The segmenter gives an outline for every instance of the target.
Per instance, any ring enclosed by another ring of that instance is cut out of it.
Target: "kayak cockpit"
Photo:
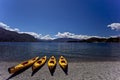
[[[54,61],[50,61],[50,63],[54,64]]]
[[[21,64],[24,65],[28,64],[28,61],[24,62]]]
[[[43,62],[41,61],[36,62],[40,64]]]
[[[44,60],[45,60],[45,58],[41,58]]]
[[[61,61],[61,63],[65,63],[65,61]]]

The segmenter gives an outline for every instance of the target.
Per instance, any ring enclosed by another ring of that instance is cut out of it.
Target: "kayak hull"
[[[47,57],[45,56],[41,58],[33,64],[32,69],[32,71],[36,71],[35,70],[40,68],[41,67],[46,63]]]
[[[59,64],[62,69],[67,69],[68,65],[68,63],[66,59],[62,56],[60,56],[59,60]]]
[[[36,62],[39,58],[40,57],[36,57],[34,58],[33,58],[29,60],[22,62],[19,64],[15,66],[8,68],[8,71],[10,74],[15,73],[19,71],[28,67],[32,66],[34,62]]]
[[[57,65],[56,60],[56,59],[53,55],[52,58],[51,56],[48,62],[48,67],[51,73],[52,76],[55,71],[56,65]]]

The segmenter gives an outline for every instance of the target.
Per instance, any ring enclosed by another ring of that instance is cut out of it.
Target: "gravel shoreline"
[[[82,61],[84,62],[80,61],[81,62],[76,61],[78,62],[69,62],[68,71],[68,75],[66,75],[60,67],[58,63],[57,66],[53,76],[52,77],[48,68],[47,63],[37,72],[32,76],[31,77],[32,72],[31,67],[25,71],[9,79],[10,80],[120,80],[120,61]],[[7,70],[8,70],[8,68],[14,65],[19,64],[19,62],[12,62],[4,61],[0,61],[0,80],[6,80],[13,74],[9,74]]]

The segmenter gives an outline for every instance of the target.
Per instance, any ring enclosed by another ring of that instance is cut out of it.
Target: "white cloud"
[[[56,38],[52,38],[50,35],[46,35],[38,34],[34,32],[18,32],[21,33],[25,33],[33,36],[38,39],[48,40],[52,40]]]
[[[120,30],[120,23],[113,23],[107,26],[108,27],[109,27],[113,30],[118,30],[116,31]]]
[[[113,36],[109,36],[113,38],[120,37],[120,35],[111,35]]]
[[[92,37],[103,38],[98,36],[94,36],[82,35],[77,35],[73,33],[67,32],[61,33],[59,31],[57,35],[54,35],[59,38],[68,38],[81,39],[87,39]]]
[[[13,29],[17,32],[21,31],[17,28],[15,28]]]
[[[104,37],[96,36],[82,35],[78,35],[73,33],[67,32],[62,32],[64,33],[59,32],[55,35],[53,36],[55,37],[51,37],[49,34],[45,35],[40,34],[33,32],[22,32],[17,28],[12,28],[9,26],[1,22],[0,23],[0,27],[1,27],[7,30],[12,31],[18,32],[20,34],[24,33],[34,36],[36,38],[46,40],[52,40],[58,38],[68,38],[81,39],[87,39],[92,37],[101,38],[106,38]],[[120,30],[120,23],[116,24],[112,23],[114,24],[108,25],[108,27],[111,27],[111,29],[112,29],[115,30],[113,29]],[[117,24],[117,27],[112,27],[115,26],[116,26]],[[119,36],[120,36],[120,35],[119,34]],[[112,35],[112,37],[113,37],[113,36]],[[115,36],[114,35],[114,37],[115,37]]]
[[[46,36],[42,36],[41,39],[48,40],[52,40],[56,38],[53,38],[49,35],[44,35]]]
[[[18,32],[20,33],[24,33],[34,36],[36,38],[40,39],[42,35],[40,34],[38,34],[34,32]]]
[[[56,38],[53,38],[49,35],[42,36],[44,35],[33,32],[21,32],[18,28],[14,28],[14,29],[7,25],[1,22],[0,23],[0,27],[4,28],[5,29],[10,31],[14,31],[20,34],[24,33],[27,34],[34,36],[35,38],[47,40],[52,40]]]
[[[10,31],[14,31],[19,32],[19,29],[17,28],[13,28],[15,29],[9,28],[11,27],[1,22],[0,23],[0,27],[4,28],[5,29]]]
[[[38,34],[34,32],[18,32],[21,33],[25,33],[33,36],[38,39],[48,40],[52,40],[56,38],[52,38],[50,35],[46,35]]]

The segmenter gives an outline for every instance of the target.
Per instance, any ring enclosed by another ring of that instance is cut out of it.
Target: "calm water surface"
[[[77,57],[75,58],[82,57],[108,57],[106,58],[113,57],[120,57],[120,43],[64,43],[44,42],[28,43],[23,43],[11,42],[13,43],[9,42],[1,42],[0,45],[0,60],[21,60],[30,58],[35,56],[39,56],[41,57],[45,55],[47,55],[49,58],[51,55],[55,55],[57,57],[61,56],[59,55],[64,55],[66,57]]]

